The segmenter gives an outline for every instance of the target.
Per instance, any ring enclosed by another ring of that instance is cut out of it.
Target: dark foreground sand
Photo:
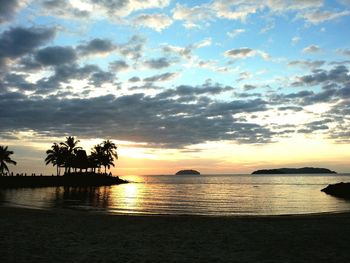
[[[0,208],[0,262],[7,262],[189,262],[346,262],[350,262],[350,214],[332,214],[305,216],[243,217],[192,217],[184,216],[180,217],[162,216],[113,216],[93,214],[68,210],[44,211],[10,208]]]

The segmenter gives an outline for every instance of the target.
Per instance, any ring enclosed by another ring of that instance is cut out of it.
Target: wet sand
[[[34,210],[19,208],[8,208],[0,207],[0,256],[1,262],[350,262],[350,213],[291,216],[241,217],[160,216],[122,216],[93,214],[88,212],[67,210],[62,209],[53,211]]]

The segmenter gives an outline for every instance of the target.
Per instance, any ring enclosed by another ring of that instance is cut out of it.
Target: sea
[[[89,212],[112,214],[153,215],[194,215],[217,216],[266,215],[281,215],[327,213],[334,213],[350,211],[350,201],[325,194],[320,190],[330,184],[342,182],[350,182],[350,174],[327,175],[323,174],[303,175],[250,175],[246,174],[236,175],[159,175],[137,176],[120,176],[121,178],[129,180],[129,184],[99,187],[57,187],[12,189],[0,190],[0,206],[21,207],[35,209],[62,209],[81,210]]]

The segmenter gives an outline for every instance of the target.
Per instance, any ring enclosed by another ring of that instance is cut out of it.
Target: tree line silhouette
[[[113,142],[109,140],[105,140],[101,143],[94,146],[91,151],[91,155],[87,155],[85,150],[81,147],[77,146],[80,141],[71,136],[68,137],[66,137],[66,141],[58,143],[53,143],[50,149],[46,151],[47,156],[45,160],[46,165],[51,164],[56,167],[58,177],[61,173],[61,168],[64,168],[64,174],[68,175],[72,173],[72,169],[75,174],[79,168],[79,172],[89,172],[96,173],[96,169],[101,174],[101,167],[104,167],[104,173],[107,174],[107,168],[114,167],[114,159],[118,159],[117,151],[117,146]]]

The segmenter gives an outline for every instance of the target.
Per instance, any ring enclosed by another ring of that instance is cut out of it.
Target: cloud
[[[216,14],[217,17],[222,18],[233,20],[240,20],[244,22],[248,16],[248,15],[256,13],[260,7],[260,5],[259,4],[254,2],[255,1],[238,1],[232,0],[228,1],[224,0],[215,0],[212,4],[212,9],[215,10]]]
[[[299,77],[297,77],[297,81],[293,83],[293,86],[301,86],[308,85],[306,86],[323,85],[327,85],[331,83],[340,84],[345,84],[349,82],[350,82],[350,78],[349,71],[347,67],[343,65],[339,65],[330,70],[314,70],[313,69],[312,74],[306,75]]]
[[[120,16],[124,17],[129,15],[133,12],[141,10],[157,8],[163,8],[168,6],[171,0],[141,0],[143,1],[137,0],[87,0],[94,8],[94,10],[100,10],[105,12],[111,17],[116,16]]]
[[[34,56],[35,56],[35,60],[41,64],[47,66],[54,66],[69,63],[73,63],[77,58],[75,51],[72,47],[51,46],[53,47],[47,47],[36,52]]]
[[[3,86],[6,87],[7,91],[9,89],[17,89],[21,91],[31,91],[36,89],[36,86],[32,83],[28,82],[26,79],[28,76],[24,74],[8,73],[3,80]]]
[[[148,27],[157,31],[158,32],[160,32],[170,26],[173,22],[171,18],[166,15],[162,14],[142,14],[133,19],[133,23],[135,26],[142,27]]]
[[[184,21],[184,27],[189,29],[192,28],[199,27],[199,26],[207,21],[212,20],[213,14],[212,10],[207,5],[195,6],[191,8],[185,6],[178,3],[177,3],[175,8],[173,10],[173,19],[177,20],[181,20]]]
[[[110,70],[117,72],[119,72],[124,71],[129,69],[131,67],[123,60],[118,60],[114,61],[110,63],[109,62],[109,66]]]
[[[347,49],[337,49],[337,52],[341,54],[346,56],[350,56],[350,49],[349,48]]]
[[[178,96],[181,97],[190,97],[197,100],[196,96],[201,95],[218,95],[225,92],[231,91],[235,88],[233,88],[229,86],[223,86],[219,84],[215,84],[207,83],[202,85],[197,86],[183,85],[178,86],[174,89],[170,89],[163,92],[157,95],[157,98],[173,98]]]
[[[212,39],[210,38],[206,38],[196,43],[189,45],[185,47],[174,46],[172,45],[164,44],[162,47],[163,52],[167,54],[175,54],[185,59],[190,60],[193,58],[193,51],[197,49],[209,46],[212,44]]]
[[[233,49],[225,51],[224,54],[227,57],[234,59],[242,59],[259,55],[264,59],[268,59],[269,57],[269,55],[265,52],[259,50],[255,50],[250,48],[242,47],[244,48]]]
[[[320,131],[324,132],[323,131],[329,130],[329,126],[327,124],[333,121],[332,119],[324,119],[322,120],[309,122],[309,123],[304,124],[304,128],[298,130],[297,132],[300,133],[305,133],[307,134],[316,132]]]
[[[239,121],[232,116],[235,114],[249,112],[266,111],[266,102],[259,100],[235,100],[227,102],[218,102],[205,97],[201,98],[190,104],[167,96],[147,96],[143,94],[124,95],[118,97],[108,95],[86,99],[60,99],[54,96],[43,98],[32,99],[17,93],[0,94],[0,104],[9,110],[5,113],[1,110],[0,115],[1,120],[0,133],[31,130],[39,134],[49,134],[53,136],[61,136],[65,134],[71,134],[82,138],[109,137],[113,138],[118,133],[118,139],[123,140],[146,143],[151,146],[171,148],[180,148],[190,145],[211,141],[226,140],[235,141],[239,143],[265,143],[270,142],[273,134],[268,128],[257,124]],[[184,89],[179,87],[178,91]]]
[[[166,81],[167,81],[171,80],[175,78],[180,74],[178,73],[173,73],[167,72],[169,73],[165,73],[156,75],[150,77],[144,78],[144,81],[149,82]]]
[[[141,80],[139,77],[135,76],[133,77],[131,77],[128,81],[133,83],[138,82],[142,81]]]
[[[53,39],[56,33],[56,28],[45,28],[33,27],[29,28],[17,27],[13,27],[1,33],[0,38],[0,67],[5,65],[7,59],[15,59],[32,52],[37,48],[43,45],[49,41],[49,40]]]
[[[302,39],[301,38],[296,36],[297,37],[293,37],[292,40],[292,44],[294,45],[298,43],[300,43],[298,42]]]
[[[153,69],[161,69],[166,68],[170,66],[171,66],[172,62],[170,61],[165,57],[160,57],[162,58],[152,59],[146,60],[144,63],[148,68]]]
[[[85,9],[83,8],[84,6],[82,2],[80,2],[80,6],[78,5],[73,5],[74,1],[64,0],[56,1],[58,0],[45,0],[47,1],[42,1],[42,6],[44,15],[51,15],[67,19],[89,19],[92,11],[92,5],[90,11],[89,9]]]
[[[288,66],[296,66],[309,69],[312,68],[310,69],[318,68],[324,65],[325,63],[325,61],[321,60],[309,61],[311,60],[293,60],[288,63]]]
[[[227,34],[230,38],[234,38],[240,34],[244,33],[246,31],[243,29],[236,29],[234,30],[233,30],[229,32],[227,32]]]
[[[26,1],[12,0],[2,0],[0,6],[0,24],[12,20],[13,18],[16,14],[26,3]]]
[[[318,24],[323,22],[336,19],[344,16],[348,16],[350,15],[350,11],[336,12],[331,12],[313,11],[315,12],[311,12],[300,15],[307,20],[309,22],[314,24]]]
[[[51,0],[43,2],[43,6],[46,11],[54,14],[61,17],[78,18],[103,19],[107,17],[113,22],[114,21],[119,22],[121,18],[127,17],[134,12],[150,9],[159,8],[163,8],[169,5],[170,0],[141,0],[95,0],[73,1],[69,1],[65,0],[57,1]]]
[[[74,63],[65,63],[61,64],[55,65],[52,68],[52,74],[48,76],[45,76],[33,82],[28,82],[26,85],[31,85],[33,91],[37,94],[42,95],[55,93],[59,92],[63,84],[69,84],[73,80],[83,80],[95,87],[99,87],[105,83],[113,83],[115,79],[115,74],[112,72],[104,71],[96,65],[89,64],[82,66],[80,66]],[[21,89],[24,85],[23,83],[13,83],[12,81],[13,88]]]
[[[268,0],[270,1],[266,1],[266,6],[270,8],[273,12],[284,12],[294,10],[298,11],[299,10],[311,9],[315,9],[319,8],[323,6],[324,2],[323,0],[291,0],[287,1],[281,0]]]
[[[135,35],[131,37],[127,43],[117,45],[117,51],[122,55],[128,58],[130,58],[136,60],[142,57],[143,55],[143,50],[146,43],[146,39],[140,36],[136,35]]]
[[[77,49],[80,53],[84,55],[99,54],[107,54],[115,50],[117,48],[116,47],[110,40],[106,39],[104,39],[96,38],[84,44],[78,46]]]
[[[311,54],[312,53],[316,53],[322,50],[321,49],[318,45],[311,45],[307,47],[306,46],[303,50],[303,53],[307,53]]]
[[[243,88],[244,88],[244,90],[248,91],[253,90],[257,88],[257,86],[253,85],[245,84]]]

